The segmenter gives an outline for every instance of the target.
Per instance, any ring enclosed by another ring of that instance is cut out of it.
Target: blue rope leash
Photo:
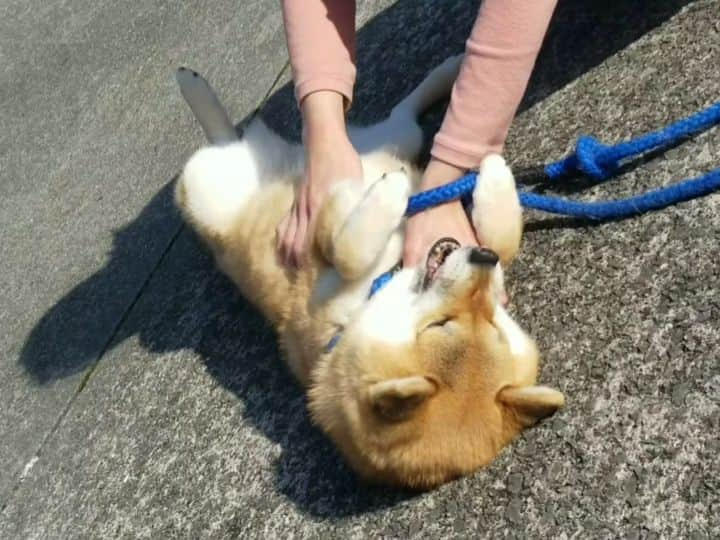
[[[554,181],[579,174],[584,174],[600,182],[613,178],[625,163],[646,153],[672,146],[720,123],[720,101],[703,110],[664,128],[615,145],[607,145],[590,136],[580,136],[573,154],[533,171],[529,176],[537,176],[542,181]],[[720,189],[720,167],[693,179],[686,179],[676,184],[647,192],[638,196],[611,201],[582,202],[525,191],[519,193],[520,202],[524,207],[551,213],[598,221],[617,220],[659,209],[709,194]],[[450,183],[409,197],[406,213],[408,217],[440,204],[458,199],[466,199],[471,196],[477,181],[477,173],[470,173]],[[372,283],[369,297],[371,297],[391,280],[397,268],[379,275]],[[341,335],[336,334],[327,346],[326,351],[332,350]]]
[[[611,146],[604,145],[592,137],[584,136],[578,140],[575,154],[569,156],[545,167],[545,171],[550,179],[555,179],[573,174],[577,172],[582,172],[593,178],[601,181],[611,178],[618,170],[624,160],[642,155],[647,152],[676,144],[712,127],[720,122],[720,101],[707,108],[672,124],[663,129],[643,135],[634,139]]]
[[[519,192],[520,202],[524,207],[551,213],[598,221],[603,221],[626,218],[653,210],[658,210],[685,201],[704,196],[720,189],[720,168],[696,178],[684,180],[676,184],[648,192],[638,196],[612,201],[584,202],[526,192]],[[411,196],[409,200],[406,215],[410,216],[443,203],[460,198],[473,190],[477,180],[477,173],[470,173],[449,184]]]
[[[648,152],[661,149],[678,143],[711,127],[720,123],[720,101],[712,106],[656,132],[652,132],[631,140],[612,145],[606,145],[589,136],[580,136],[574,153],[558,161],[545,165],[540,174],[544,180],[554,181],[580,173],[585,174],[598,181],[604,181],[615,175],[623,164]],[[674,185],[651,191],[641,195],[614,201],[583,202],[525,192],[519,193],[521,204],[526,207],[547,212],[594,220],[606,220],[621,219],[649,211],[663,208],[684,201],[703,196],[720,189],[720,168],[696,178],[684,180]],[[410,216],[434,206],[472,194],[477,180],[477,173],[470,173],[451,183],[409,197],[406,215]]]
[[[597,202],[583,202],[545,196],[534,193],[524,192],[519,194],[521,204],[525,207],[552,213],[598,221],[620,219],[667,207],[685,201],[704,196],[720,189],[720,168],[694,179],[688,179],[671,186],[651,191],[641,195],[615,201]]]
[[[676,144],[720,123],[720,101],[703,110],[664,128],[615,145],[606,145],[589,136],[580,136],[574,153],[535,171],[535,175],[546,181],[555,181],[581,173],[585,174],[598,181],[604,181],[614,176],[627,161],[651,151],[662,149]],[[525,207],[552,213],[598,221],[620,219],[663,208],[720,190],[720,168],[696,178],[683,180],[679,183],[629,198],[611,201],[584,202],[543,195],[526,191],[519,194],[521,204]],[[446,202],[471,196],[477,181],[477,173],[469,173],[454,182],[410,196],[405,215],[410,216]],[[386,272],[375,279],[371,287],[371,297],[392,278],[392,272]]]

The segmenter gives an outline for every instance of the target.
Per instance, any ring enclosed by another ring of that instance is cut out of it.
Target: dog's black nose
[[[469,263],[477,265],[494,266],[496,265],[499,259],[498,255],[492,251],[486,248],[473,248],[470,252],[468,259]]]

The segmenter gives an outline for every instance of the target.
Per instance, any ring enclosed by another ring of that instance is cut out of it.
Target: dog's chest
[[[363,309],[367,303],[372,283],[376,277],[390,269],[401,259],[404,234],[404,226],[401,226],[396,232],[391,235],[386,248],[370,272],[361,279],[349,283],[344,281],[335,269],[329,268],[320,272],[314,286],[310,305],[324,308],[325,316],[329,323],[341,328],[347,326]],[[359,244],[358,249],[363,248]]]

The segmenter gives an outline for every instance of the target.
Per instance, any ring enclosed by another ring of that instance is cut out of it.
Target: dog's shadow
[[[146,349],[159,353],[192,349],[218,383],[238,397],[244,422],[281,447],[276,473],[278,489],[304,511],[314,515],[338,517],[365,512],[392,505],[412,495],[406,492],[364,487],[342,461],[331,444],[311,424],[305,411],[303,393],[280,361],[273,332],[215,268],[211,260],[172,209],[172,181],[153,198],[136,219],[115,234],[112,254],[105,266],[66,295],[42,317],[27,338],[18,360],[37,384],[44,385],[85,370],[112,347],[135,335]],[[401,0],[374,17],[358,33],[358,83],[351,120],[364,125],[380,119],[433,67],[448,56],[462,51],[477,9],[477,2],[444,2]],[[675,14],[688,0],[632,0],[614,3],[601,0],[568,0],[560,3],[522,108],[527,108],[574,79]],[[280,133],[298,138],[299,121],[290,85],[285,85],[270,97],[261,113],[268,124]],[[171,231],[178,231],[155,270],[142,273],[136,271],[149,235],[173,236]],[[120,295],[128,275],[150,274],[128,313],[127,294]],[[424,126],[430,134],[438,128],[443,109],[441,104],[427,115]],[[111,343],[106,343],[113,324],[119,329]],[[114,306],[101,311],[98,306]]]

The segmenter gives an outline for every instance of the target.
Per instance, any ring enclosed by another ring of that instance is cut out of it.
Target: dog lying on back
[[[378,125],[350,130],[351,141],[361,154],[365,183],[339,182],[327,197],[318,217],[308,262],[299,270],[287,270],[277,262],[275,228],[289,209],[304,166],[304,149],[282,139],[256,119],[239,136],[211,88],[197,73],[181,68],[176,75],[182,92],[211,143],[195,153],[187,163],[176,186],[176,200],[184,216],[211,249],[219,266],[275,327],[290,369],[306,388],[311,418],[335,443],[353,468],[368,481],[428,489],[486,465],[520,432],[561,407],[565,399],[559,391],[536,384],[538,353],[533,340],[517,325],[501,305],[502,267],[509,264],[519,248],[523,220],[512,173],[498,154],[485,157],[473,198],[472,221],[483,230],[486,248],[459,247],[453,239],[442,239],[430,252],[426,264],[398,271],[386,286],[369,299],[372,280],[395,265],[401,257],[406,200],[419,183],[420,173],[412,164],[422,145],[422,133],[416,119],[428,106],[449,93],[461,59],[451,58],[438,67]]]

